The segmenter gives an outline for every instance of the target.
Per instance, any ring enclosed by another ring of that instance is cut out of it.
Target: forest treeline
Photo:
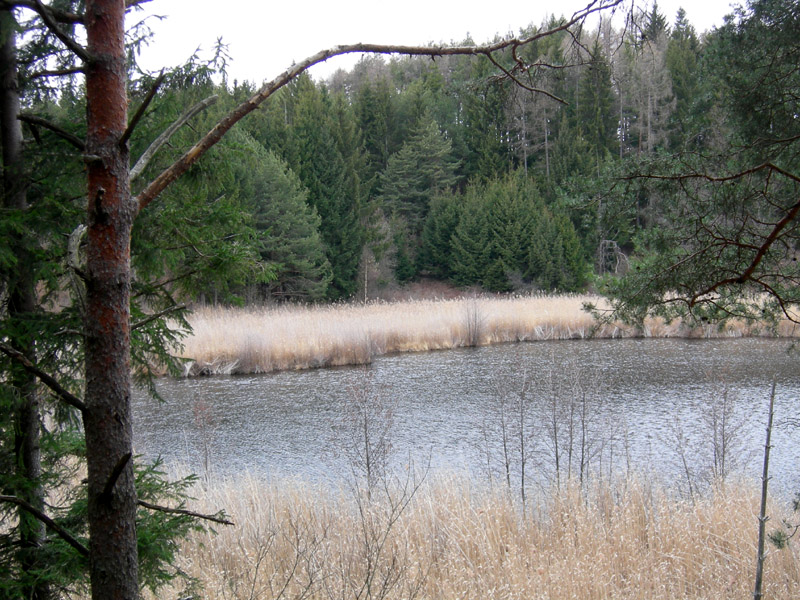
[[[215,280],[200,284],[208,294],[244,293],[251,299],[331,300],[379,295],[382,288],[426,276],[496,292],[531,290],[576,291],[586,287],[593,273],[620,270],[634,248],[634,233],[656,221],[657,208],[644,195],[621,211],[604,206],[602,192],[626,161],[713,143],[720,130],[708,81],[723,67],[714,32],[700,37],[681,9],[671,24],[655,5],[622,31],[606,19],[598,29],[582,31],[579,45],[569,30],[521,48],[535,88],[505,77],[487,57],[454,56],[437,58],[365,56],[349,71],[340,70],[322,82],[305,74],[278,92],[213,151],[213,156],[168,194],[180,196],[174,215],[147,215],[144,221],[169,218],[155,228],[143,222],[137,240],[142,248],[175,239],[174,260],[193,272],[195,262],[231,260],[231,269],[215,269]],[[198,132],[254,92],[254,84],[220,80],[217,69],[225,57],[222,50],[209,65],[196,61],[173,73],[147,119],[154,135],[192,104],[216,93],[218,102],[195,119]],[[177,155],[167,152],[149,167],[154,173]],[[184,131],[172,142],[176,149],[191,138],[193,131]],[[497,61],[508,70],[515,59],[510,50]],[[540,29],[552,29],[562,21],[551,17]],[[538,30],[533,24],[521,33],[524,38]],[[138,80],[143,94],[149,82],[146,77]],[[250,252],[250,261],[233,260]],[[133,146],[133,157],[145,150]]]
[[[401,57],[365,56],[349,71],[339,70],[323,82],[303,74],[273,96],[234,130],[164,196],[170,197],[137,220],[133,252],[139,283],[167,265],[173,289],[198,292],[211,299],[288,300],[311,301],[377,297],[385,288],[424,277],[492,291],[578,291],[586,288],[594,275],[624,270],[637,233],[658,221],[658,205],[643,191],[621,203],[606,200],[615,178],[632,162],[666,153],[712,146],[725,136],[718,81],[728,57],[717,31],[699,36],[681,8],[671,23],[655,4],[622,28],[605,19],[595,30],[565,30],[491,59],[485,56]],[[216,102],[198,113],[153,159],[133,168],[133,194],[193,144],[197,132],[208,130],[230,109],[253,94],[256,84],[226,80],[224,46],[208,61],[196,57],[168,73],[131,142],[131,157],[146,155],[147,145],[192,106],[215,96]],[[64,157],[64,137],[26,122],[41,145],[53,144],[53,150],[36,153],[40,175],[34,194],[50,196],[75,188],[72,216],[45,214],[40,229],[67,240],[80,213],[82,161]],[[78,84],[40,89],[35,76],[26,85],[29,112],[61,124],[67,134],[85,110],[85,99]],[[156,77],[141,73],[132,78],[132,98],[141,103]],[[565,20],[554,18],[522,30],[520,38],[556,27]],[[527,65],[524,77],[504,77],[518,60]]]

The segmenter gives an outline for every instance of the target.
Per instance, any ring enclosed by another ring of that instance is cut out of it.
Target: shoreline
[[[797,325],[788,321],[779,324],[777,336],[764,325],[730,321],[721,328],[717,326],[690,327],[682,323],[665,323],[659,319],[648,319],[641,330],[618,324],[599,326],[583,308],[585,302],[602,303],[600,296],[582,295],[547,296],[532,295],[508,297],[469,297],[465,298],[309,306],[246,307],[242,308],[200,307],[187,317],[194,331],[183,340],[183,350],[178,355],[186,361],[183,377],[269,373],[283,371],[369,364],[375,357],[408,352],[422,352],[508,343],[576,339],[656,338],[799,337]]]

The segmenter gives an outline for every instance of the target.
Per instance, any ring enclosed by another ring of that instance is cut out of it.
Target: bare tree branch
[[[14,496],[0,495],[0,502],[5,502],[17,505],[34,516],[52,530],[71,546],[84,556],[89,556],[89,551],[86,547],[64,528],[41,511],[24,500]]]
[[[130,174],[131,182],[139,177],[162,146],[167,143],[174,134],[193,117],[206,108],[214,104],[219,99],[216,94],[205,99],[191,107],[185,112],[159,136],[150,145],[141,156],[131,170]]]
[[[225,525],[233,526],[236,524],[226,519],[211,515],[207,515],[188,510],[186,509],[166,507],[150,503],[140,499],[136,502],[141,506],[148,509],[172,514],[179,514],[189,516],[200,519],[206,520]]]
[[[130,123],[121,137],[119,142],[120,146],[125,146],[150,103],[151,103],[155,95],[165,79],[165,75],[163,69],[152,85],[136,112],[131,119]]]
[[[0,352],[2,352],[23,366],[24,369],[34,375],[61,399],[61,400],[83,412],[86,408],[85,404],[78,398],[62,387],[57,380],[37,367],[22,353],[4,343],[0,343]]]
[[[85,142],[76,136],[68,132],[60,127],[45,119],[34,115],[20,114],[16,117],[21,121],[36,126],[40,126],[51,131],[81,151],[85,151]]]
[[[493,64],[504,73],[507,78],[511,80],[520,87],[530,92],[542,94],[564,105],[568,104],[565,100],[545,90],[529,86],[520,81],[513,73],[504,68],[491,54],[487,56]]]
[[[592,0],[585,8],[578,11],[569,19],[557,27],[536,33],[526,38],[509,38],[490,44],[479,46],[407,46],[358,43],[338,46],[318,52],[290,68],[273,80],[265,84],[257,93],[237,107],[224,118],[180,158],[163,172],[143,190],[136,197],[140,211],[156,198],[173,182],[184,173],[227,133],[233,125],[255,109],[274,93],[312,66],[325,61],[332,57],[352,53],[395,54],[403,54],[415,56],[451,56],[455,55],[490,56],[494,53],[509,49],[513,49],[568,29],[590,15],[622,4],[623,0]]]

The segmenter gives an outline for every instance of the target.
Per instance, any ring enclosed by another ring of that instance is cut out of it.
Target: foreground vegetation
[[[732,321],[723,326],[689,326],[681,322],[666,323],[658,319],[648,319],[640,329],[618,323],[598,325],[582,307],[586,302],[600,303],[600,298],[577,295],[552,296],[530,296],[463,298],[444,300],[425,300],[390,303],[346,304],[327,306],[284,306],[269,308],[237,308],[203,307],[194,312],[189,319],[194,331],[185,341],[182,356],[188,360],[185,373],[190,375],[249,373],[369,363],[375,356],[394,352],[425,351],[511,342],[598,337],[731,337],[773,334],[765,325]],[[784,320],[778,327],[777,335],[796,336],[794,324]]]
[[[693,503],[674,497],[657,486],[640,481],[592,484],[586,491],[570,485],[543,493],[539,503],[524,515],[503,487],[481,486],[462,478],[440,478],[421,486],[411,498],[411,487],[401,484],[376,490],[369,501],[356,487],[333,491],[297,482],[268,482],[244,475],[238,480],[209,482],[199,498],[200,507],[226,506],[236,524],[213,535],[198,534],[186,541],[180,555],[180,565],[204,590],[180,590],[210,598],[248,599],[297,598],[413,598],[442,599],[579,598],[720,599],[749,597],[752,592],[758,506],[757,484],[717,486]],[[799,597],[800,575],[792,549],[771,552],[766,566],[765,597],[775,599]],[[778,523],[784,509],[772,506],[772,524]]]

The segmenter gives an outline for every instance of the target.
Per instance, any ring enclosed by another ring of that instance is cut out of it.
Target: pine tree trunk
[[[16,37],[12,25],[16,23],[11,11],[0,11],[0,19],[6,26],[7,35],[0,49],[0,136],[2,140],[3,179],[3,207],[21,212],[27,208],[26,186],[23,167],[21,122],[16,118],[20,111],[20,95],[17,76]],[[11,382],[18,395],[17,405],[14,415],[14,441],[16,472],[18,484],[15,494],[39,510],[44,509],[44,494],[41,481],[40,438],[40,410],[35,377],[18,367],[11,375]],[[37,568],[45,568],[40,562],[46,534],[44,524],[20,508],[18,513],[19,527],[19,546],[18,559],[23,578],[34,582],[22,590],[23,597],[37,600],[44,600],[51,597],[49,586],[26,575]],[[31,272],[24,239],[20,235],[6,241],[22,267],[7,274],[8,294],[7,317],[12,321],[33,313],[36,308],[36,300]],[[35,348],[32,336],[22,333],[17,339],[11,340],[12,346],[35,363]]]
[[[128,148],[119,144],[127,125],[126,63],[124,43],[124,0],[87,0],[86,27],[90,60],[86,67],[88,208],[86,351],[86,408],[84,418],[87,453],[91,580],[92,598],[136,600],[138,596],[138,568],[135,520],[137,502],[131,456],[132,440],[129,301],[130,297],[130,238],[136,209],[130,193]]]

